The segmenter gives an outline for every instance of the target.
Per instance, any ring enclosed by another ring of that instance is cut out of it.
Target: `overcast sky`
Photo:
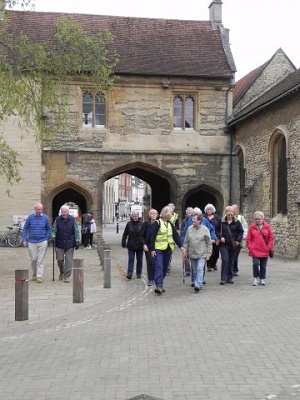
[[[300,68],[300,54],[299,47],[300,29],[298,0],[223,0],[222,12],[223,18],[223,25],[230,30],[230,42],[237,70],[236,81],[271,58],[279,47],[283,50],[297,68]],[[35,11],[69,12],[80,13],[157,18],[203,20],[209,20],[209,6],[212,0],[186,0],[182,1],[166,0],[152,0],[146,1],[138,0],[35,0]]]

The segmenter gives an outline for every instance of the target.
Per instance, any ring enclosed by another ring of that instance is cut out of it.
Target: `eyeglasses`
[[[233,216],[233,214],[229,213],[231,214],[225,214],[228,216]]]

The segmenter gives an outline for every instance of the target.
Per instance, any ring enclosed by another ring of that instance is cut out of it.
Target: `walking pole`
[[[185,259],[183,256],[182,260],[182,264],[183,268],[182,267],[183,275],[183,282],[185,285]]]
[[[56,262],[54,260],[55,260],[54,256],[55,250],[55,244],[53,241],[52,245],[53,244],[53,281],[55,281],[54,264]]]

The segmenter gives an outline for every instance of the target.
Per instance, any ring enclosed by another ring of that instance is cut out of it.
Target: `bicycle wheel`
[[[22,242],[22,238],[20,232],[12,232],[7,238],[8,243],[10,247],[14,247],[15,248],[20,246]]]

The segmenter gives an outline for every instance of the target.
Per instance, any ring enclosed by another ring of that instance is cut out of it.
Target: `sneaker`
[[[210,271],[208,272],[212,271],[212,268],[211,267],[207,267],[207,271]]]
[[[195,294],[196,293],[200,291],[200,288],[198,287],[194,287]]]
[[[141,275],[137,275],[137,279],[141,279]]]
[[[215,270],[218,270],[218,267],[216,265],[212,267],[214,271]]]
[[[36,282],[40,283],[44,282],[43,281],[41,277],[36,277]]]
[[[234,276],[238,276],[239,275],[238,272],[234,272],[233,275]]]
[[[258,285],[257,278],[253,278],[253,281],[252,286],[257,286]]]
[[[62,274],[64,273],[60,273],[59,276],[59,280],[63,280],[64,275]]]
[[[154,291],[156,292],[154,293],[161,294],[162,294],[163,291],[161,287],[156,287]]]
[[[125,277],[129,280],[131,280],[132,276],[128,275]]]
[[[234,284],[234,281],[232,279],[227,281],[229,282],[227,283]]]
[[[220,285],[225,285],[225,282],[221,280],[220,283]]]
[[[194,282],[193,284],[192,282],[191,287],[195,287]]]
[[[152,286],[152,281],[150,279],[147,283],[147,286]]]
[[[36,281],[37,278],[36,275],[33,275],[32,277],[32,281]]]
[[[166,291],[162,286],[162,292],[165,293]]]
[[[265,285],[266,283],[265,284],[265,279],[261,279],[260,283],[261,285]]]
[[[70,283],[70,278],[69,277],[65,277],[64,280],[65,283]]]

